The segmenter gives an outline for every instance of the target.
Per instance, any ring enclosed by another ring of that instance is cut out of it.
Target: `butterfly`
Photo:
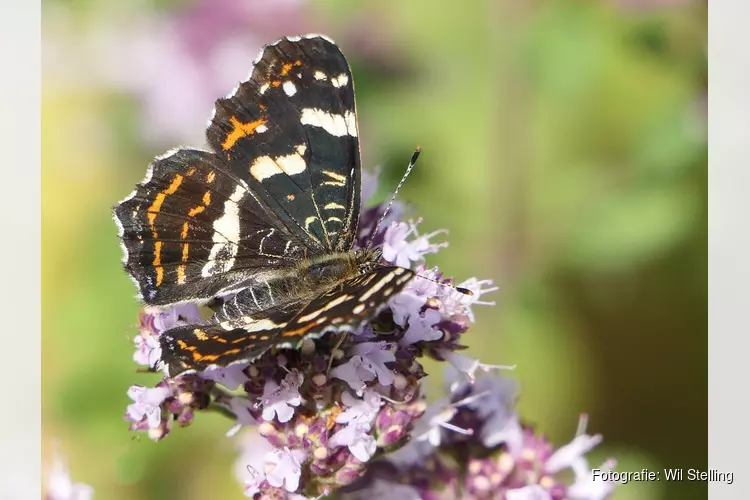
[[[124,265],[146,305],[164,308],[190,302],[205,304],[220,298],[211,321],[175,327],[160,334],[161,358],[157,365],[172,376],[253,360],[271,348],[292,348],[307,338],[316,338],[330,331],[352,331],[375,316],[416,275],[408,269],[390,265],[382,259],[380,249],[353,249],[361,205],[361,166],[353,82],[348,62],[334,42],[321,34],[282,38],[262,48],[249,77],[228,96],[217,101],[205,135],[211,150],[178,148],[158,157],[149,165],[145,179],[113,209],[124,257]]]

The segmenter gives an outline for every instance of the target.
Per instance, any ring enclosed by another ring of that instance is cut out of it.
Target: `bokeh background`
[[[590,414],[590,432],[603,432],[605,443],[592,454],[592,465],[615,456],[619,470],[707,467],[706,43],[707,4],[682,0],[581,1],[477,0],[471,2],[311,0],[130,0],[126,1],[48,0],[43,3],[43,458],[47,464],[56,449],[67,458],[75,480],[93,484],[98,499],[243,498],[234,477],[235,443],[223,435],[231,424],[219,416],[201,414],[191,428],[176,431],[159,444],[129,433],[123,418],[130,384],[155,384],[156,375],[137,373],[131,360],[138,308],[133,286],[120,267],[120,251],[109,209],[142,178],[150,158],[178,144],[203,145],[203,129],[214,101],[245,77],[260,46],[283,35],[321,31],[336,40],[352,63],[357,90],[364,167],[382,166],[381,197],[387,196],[399,179],[416,144],[424,148],[420,163],[401,193],[424,219],[423,229],[449,228],[450,247],[428,260],[459,280],[474,276],[496,280],[496,306],[479,309],[469,351],[490,363],[515,364],[522,391],[520,414],[560,445],[572,438],[581,411]],[[706,484],[660,482],[620,486],[614,499],[706,499]]]

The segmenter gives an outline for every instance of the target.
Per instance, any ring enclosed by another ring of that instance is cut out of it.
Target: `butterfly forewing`
[[[217,101],[214,115],[207,131],[207,138],[213,149],[228,162],[233,172],[245,179],[257,196],[274,209],[299,239],[318,252],[335,250],[346,251],[351,249],[359,211],[360,195],[360,163],[353,81],[346,59],[334,44],[321,36],[296,40],[284,39],[265,48],[254,66],[249,79],[241,84],[231,96]]]

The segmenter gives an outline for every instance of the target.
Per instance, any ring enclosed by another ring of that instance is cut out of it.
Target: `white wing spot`
[[[346,111],[344,115],[328,113],[318,108],[303,108],[300,121],[304,125],[309,125],[322,128],[332,135],[339,137],[349,135],[353,137],[357,137],[357,131],[355,115],[350,111]]]
[[[268,130],[267,126],[263,125],[260,125],[255,128],[255,132],[258,133],[262,133],[267,131]]]
[[[309,314],[304,316],[300,316],[297,320],[299,322],[305,322],[305,323],[315,318],[319,315],[325,310],[323,309],[319,309]]]
[[[336,209],[340,209],[345,210],[346,207],[340,204],[333,202],[326,204],[323,209],[329,210]]]
[[[237,185],[234,192],[224,204],[223,216],[214,221],[213,226],[214,231],[212,239],[214,243],[209,254],[208,261],[201,270],[201,276],[207,277],[217,273],[225,272],[233,267],[235,258],[238,251],[238,244],[240,240],[240,229],[239,202],[247,192],[246,188],[241,185]]]
[[[289,154],[291,155],[280,156],[274,159],[268,156],[259,157],[253,163],[250,168],[250,173],[254,178],[260,182],[273,176],[278,174],[285,173],[288,175],[295,175],[305,171],[307,166],[303,158],[297,154]]]
[[[393,278],[394,274],[392,271],[382,278],[375,284],[368,289],[363,295],[359,297],[359,301],[363,302],[367,301],[370,297],[386,285]]]
[[[328,185],[345,186],[346,184],[346,177],[338,173],[327,170],[324,170],[321,172],[333,180],[324,182],[322,183]]]
[[[261,240],[259,244],[259,248],[258,251],[261,255],[263,252],[263,246],[266,238],[270,237],[274,234],[275,230],[273,227]]]
[[[261,95],[265,93],[270,87],[270,84],[266,83],[259,88],[259,92]]]
[[[288,323],[276,323],[271,320],[265,319],[252,321],[252,318],[246,316],[242,318],[248,322],[242,325],[242,329],[248,332],[256,332],[266,330],[271,330],[277,328],[283,328]],[[226,330],[232,330],[238,327],[235,322],[227,321],[219,324]]]
[[[295,175],[306,171],[307,165],[302,157],[298,154],[289,154],[291,155],[281,156],[276,158],[277,162],[285,173],[289,175]]]
[[[282,173],[282,172],[278,164],[269,156],[263,156],[256,159],[250,167],[250,174],[257,180],[261,182],[266,179],[278,174]]]
[[[352,295],[345,294],[347,295],[342,295],[335,299],[329,302],[322,308],[312,312],[309,314],[298,318],[297,321],[302,322],[307,322],[315,318],[325,311],[329,310],[338,305],[352,298]]]
[[[311,217],[307,217],[305,221],[305,228],[308,232],[309,230],[309,226],[318,219],[318,218],[314,216],[309,216]]]
[[[297,90],[295,84],[290,81],[285,81],[282,87],[285,93],[290,97],[296,94]]]
[[[349,80],[348,76],[344,72],[336,77],[331,79],[331,82],[334,87],[339,88],[347,85]]]
[[[317,80],[325,80],[327,79],[327,75],[324,73],[318,70],[314,72],[314,78]]]

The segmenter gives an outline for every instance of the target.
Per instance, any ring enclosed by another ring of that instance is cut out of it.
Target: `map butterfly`
[[[273,347],[295,347],[305,338],[318,337],[329,331],[350,331],[374,317],[415,275],[412,271],[383,262],[379,249],[353,249],[360,211],[361,168],[352,74],[344,56],[333,42],[320,34],[283,38],[263,48],[248,78],[227,97],[217,101],[206,132],[211,151],[187,148],[173,149],[150,163],[145,179],[113,211],[124,253],[123,264],[139,290],[139,296],[148,306],[167,307],[188,302],[219,303],[210,322],[171,328],[160,335],[161,359],[157,365],[172,375],[251,360]]]

